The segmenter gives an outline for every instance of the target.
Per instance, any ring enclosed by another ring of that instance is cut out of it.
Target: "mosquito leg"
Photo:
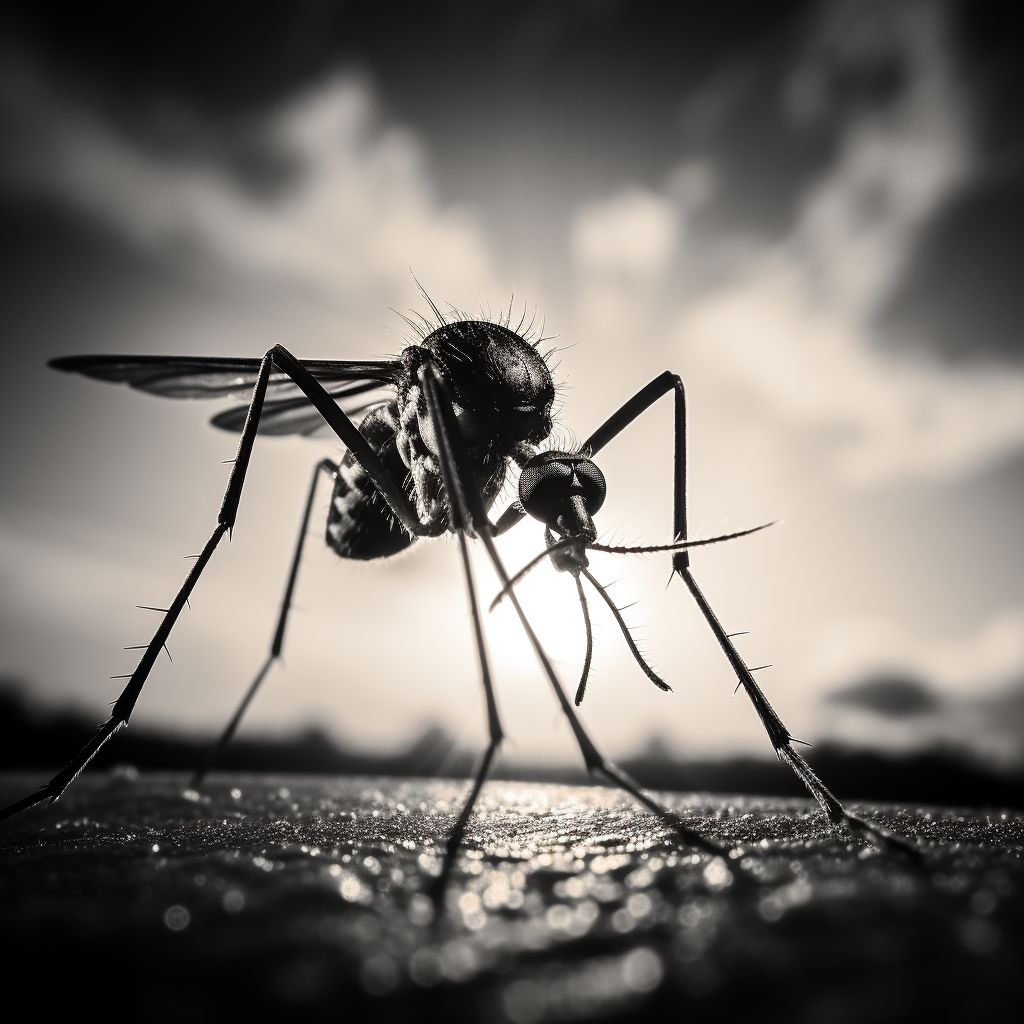
[[[299,567],[311,516],[318,483],[322,473],[333,480],[337,473],[337,465],[327,458],[316,464],[310,484],[289,574],[286,583],[279,613],[269,652],[219,739],[210,750],[204,762],[195,772],[190,782],[190,787],[197,790],[201,787],[206,776],[217,764],[224,750],[231,741],[244,715],[272,665],[281,655],[286,627],[298,574]]]
[[[733,877],[738,880],[745,877],[738,873],[729,858],[728,851],[686,824],[678,814],[666,808],[648,794],[630,777],[601,754],[587,733],[567,698],[544,650],[530,624],[514,591],[509,591],[509,597],[531,644],[551,685],[561,709],[567,720],[579,747],[587,770],[593,774],[602,777],[623,789],[646,808],[659,817],[688,845],[721,859]],[[494,565],[500,576],[504,571],[495,554]]]
[[[114,704],[111,715],[76,756],[55,776],[37,792],[0,811],[2,820],[45,800],[56,800],[77,777],[106,742],[117,732],[126,726],[153,665],[164,646],[181,611],[188,601],[194,587],[223,536],[230,531],[234,523],[245,475],[252,451],[271,367],[270,353],[262,361],[246,420],[215,528],[163,618],[123,691]]]
[[[266,353],[260,362],[257,377],[215,528],[167,611],[120,696],[114,703],[111,715],[76,756],[56,775],[36,792],[0,810],[1,821],[46,800],[55,801],[65,791],[109,739],[127,724],[151,670],[202,573],[223,537],[230,534],[236,518],[246,473],[257,433],[270,375],[274,367],[287,375],[306,396],[370,476],[388,506],[411,533],[420,535],[422,527],[414,508],[398,481],[389,475],[378,455],[317,379],[283,346],[278,345]]]
[[[793,747],[794,739],[768,700],[687,568],[678,572],[686,584],[755,709],[769,737],[778,758],[790,767],[821,807],[833,825],[840,826],[881,848],[920,861],[920,851],[906,841],[860,818],[848,811],[825,785],[806,761]]]
[[[509,531],[526,517],[526,513],[517,499],[504,512],[497,521],[490,524],[492,536],[500,536]]]
[[[666,371],[658,376],[625,403],[583,443],[582,449],[593,457],[612,440],[663,396],[673,392],[674,399],[674,476],[673,531],[675,540],[687,540],[686,480],[687,476],[686,431],[686,398],[682,379],[676,374]],[[689,566],[689,555],[686,549],[673,553],[673,567],[682,568]]]
[[[468,552],[465,529],[459,527],[456,531],[466,581],[482,683],[484,689],[489,737],[487,746],[477,769],[472,788],[448,837],[442,869],[433,886],[433,896],[436,909],[443,906],[444,895],[472,812],[503,737],[486,647],[475,584]]]
[[[491,536],[500,536],[507,532],[525,519],[527,514],[517,498],[505,510],[496,522],[488,520],[490,525]],[[537,449],[532,445],[523,442],[513,450],[511,454],[512,459],[517,463],[520,469],[524,468],[528,461],[537,454]]]
[[[488,743],[478,767],[470,792],[448,838],[441,872],[432,886],[435,909],[441,909],[444,896],[466,828],[492,762],[503,739],[503,735],[488,658],[478,598],[465,536],[474,529],[472,509],[477,508],[487,522],[478,491],[474,491],[475,481],[470,481],[468,492],[464,481],[458,480],[453,471],[453,461],[447,457],[446,439],[442,438],[439,463],[449,502],[449,519],[451,527],[457,536],[467,589],[482,683],[484,689],[489,737]],[[427,384],[428,403],[435,409],[437,404],[437,393]],[[421,384],[435,379],[431,371],[420,373]]]
[[[458,515],[467,517],[484,546],[503,586],[509,586],[508,574],[494,545],[473,468],[460,433],[445,383],[428,362],[419,371],[418,375],[428,402],[428,407],[439,443],[439,461],[451,507],[460,509]],[[567,697],[545,651],[525,614],[514,590],[510,588],[508,596],[574,735],[588,770],[618,785],[669,825],[684,842],[721,860],[735,879],[743,878],[729,860],[727,851],[686,824],[680,816],[664,807],[645,792],[623,772],[604,758],[590,739]]]
[[[331,428],[361,465],[378,489],[383,499],[396,517],[411,534],[421,535],[423,530],[414,507],[398,480],[392,478],[382,463],[380,458],[349,417],[339,408],[334,399],[308,370],[283,346],[277,345],[269,354],[277,368],[287,374],[320,413]]]
[[[848,812],[818,777],[811,767],[792,747],[794,740],[754,679],[751,672],[712,610],[689,570],[689,553],[684,549],[673,554],[673,569],[685,582],[754,707],[766,730],[778,757],[791,768],[811,795],[816,799],[832,823],[846,827],[850,831],[884,849],[919,858],[919,852],[908,843]],[[642,389],[602,424],[584,444],[583,449],[595,453],[605,446],[665,394],[674,391],[674,532],[677,540],[687,540],[686,473],[686,419],[685,392],[681,377],[666,371]]]

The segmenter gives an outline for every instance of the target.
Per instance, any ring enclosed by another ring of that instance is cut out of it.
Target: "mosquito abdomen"
[[[391,556],[409,547],[416,539],[403,528],[386,504],[376,486],[359,463],[349,451],[339,465],[327,521],[326,540],[329,547],[341,557],[359,560],[369,560]],[[402,479],[409,473],[396,447],[396,415],[393,402],[369,412],[359,427],[360,433],[370,442],[388,472],[395,479]]]

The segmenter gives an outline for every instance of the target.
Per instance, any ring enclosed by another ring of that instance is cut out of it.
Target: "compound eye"
[[[522,470],[519,481],[519,500],[526,512],[549,525],[556,525],[560,517],[570,513],[573,498],[579,496],[589,516],[595,514],[604,503],[607,489],[604,475],[594,463],[588,460],[556,452],[546,452],[532,458]]]
[[[547,460],[547,452],[528,461],[520,475],[518,488],[520,502],[527,513],[545,523],[554,524],[563,511],[569,499],[573,478],[572,468],[564,462]]]
[[[607,485],[604,475],[597,465],[588,459],[581,459],[575,463],[574,467],[576,486],[582,487],[584,503],[588,512],[591,516],[595,515],[603,505],[607,494]]]

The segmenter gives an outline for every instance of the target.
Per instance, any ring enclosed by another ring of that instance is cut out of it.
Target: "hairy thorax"
[[[528,342],[501,325],[474,321],[461,321],[439,327],[418,345],[406,347],[401,356],[405,371],[396,385],[394,400],[373,410],[358,427],[390,475],[408,496],[419,523],[418,536],[438,536],[452,527],[439,459],[439,447],[419,372],[428,359],[443,379],[485,509],[490,508],[504,481],[509,458],[550,434],[553,387],[546,363]],[[368,474],[349,452],[340,464],[328,524],[328,543],[340,556],[361,559],[384,557],[409,546],[415,538],[398,523]]]

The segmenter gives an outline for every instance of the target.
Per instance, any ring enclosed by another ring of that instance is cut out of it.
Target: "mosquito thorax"
[[[607,487],[604,475],[593,461],[581,455],[569,452],[547,451],[534,456],[524,466],[518,480],[519,501],[526,512],[563,536],[579,536],[591,541],[597,538],[592,518],[604,503]]]
[[[422,351],[416,356],[416,349],[429,351],[439,365],[450,388],[463,434],[471,444],[486,441],[503,450],[509,450],[521,442],[538,444],[548,437],[552,428],[551,412],[555,394],[554,385],[547,363],[531,343],[506,326],[485,321],[463,320],[440,326],[410,351],[413,358],[422,358]]]

